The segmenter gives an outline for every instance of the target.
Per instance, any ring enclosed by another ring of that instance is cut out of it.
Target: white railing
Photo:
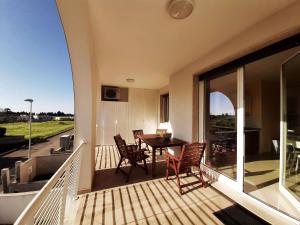
[[[17,225],[37,225],[39,224],[60,225],[64,224],[65,215],[66,211],[70,208],[69,204],[71,204],[77,194],[79,176],[81,159],[82,151],[82,147],[85,143],[82,141],[79,145],[61,167],[57,171],[46,184],[38,193],[22,213],[14,224]]]

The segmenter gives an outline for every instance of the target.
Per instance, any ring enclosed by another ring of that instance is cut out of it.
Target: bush
[[[3,137],[4,136],[6,132],[6,128],[0,127],[0,137]]]

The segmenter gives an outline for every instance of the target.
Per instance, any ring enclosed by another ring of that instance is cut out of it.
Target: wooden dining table
[[[176,138],[171,138],[167,139],[156,134],[144,134],[142,135],[138,135],[139,141],[139,149],[141,149],[142,140],[145,144],[146,144],[152,148],[152,177],[155,177],[156,175],[156,150],[159,149],[168,147],[181,146],[181,148],[184,144],[188,143],[184,141]]]

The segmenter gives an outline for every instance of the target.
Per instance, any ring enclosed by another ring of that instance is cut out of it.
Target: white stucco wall
[[[92,181],[94,172],[94,161],[96,124],[96,96],[98,84],[98,78],[96,62],[92,37],[88,7],[87,2],[83,1],[69,1],[57,0],[57,4],[66,36],[72,67],[74,85],[75,103],[75,146],[77,146],[81,140],[85,140],[86,142],[83,153],[79,187],[79,191],[83,192],[91,190]]]
[[[38,192],[27,192],[23,193],[19,193],[5,194],[0,194],[0,224],[13,224],[25,208],[34,197],[37,193]]]
[[[277,13],[249,29],[213,51],[204,57],[194,62],[171,76],[170,81],[170,122],[174,135],[187,141],[192,141],[192,130],[193,84],[193,75],[201,73],[213,68],[231,61],[241,56],[280,40],[300,32],[300,3],[299,1],[294,4],[278,13]]]
[[[128,102],[101,101],[101,98],[98,97],[97,104],[97,144],[109,145],[114,144],[113,136],[117,134],[121,134],[122,138],[126,140],[127,143],[134,143],[133,135],[132,130],[139,129],[143,129],[145,133],[154,133],[158,127],[159,99],[159,90],[155,90],[135,88],[129,88],[128,93]]]

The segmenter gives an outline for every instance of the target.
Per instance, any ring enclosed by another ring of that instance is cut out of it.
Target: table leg
[[[140,150],[141,148],[141,138],[139,138],[139,146],[138,146]]]
[[[152,177],[154,178],[156,175],[156,148],[152,147]]]

